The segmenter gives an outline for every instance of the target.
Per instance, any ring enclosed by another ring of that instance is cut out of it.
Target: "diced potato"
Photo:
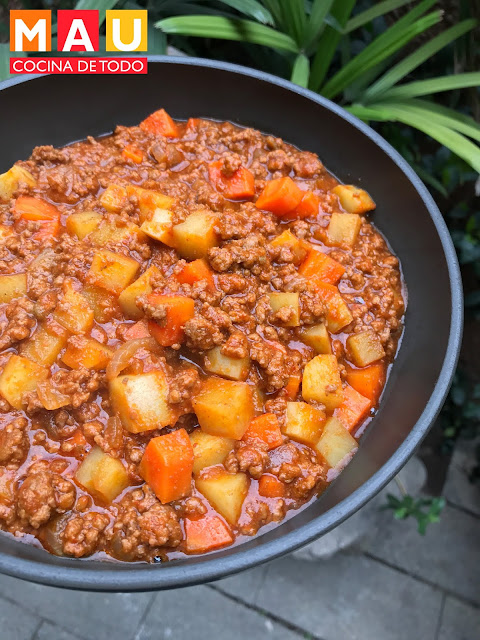
[[[189,260],[206,257],[209,249],[217,245],[218,241],[215,229],[216,218],[212,212],[208,210],[198,210],[188,216],[184,222],[173,227],[173,232],[175,247],[181,256]]]
[[[348,306],[336,286],[326,283],[316,283],[318,294],[320,298],[325,304],[327,309],[326,322],[328,330],[333,333],[337,333],[347,326],[353,321],[353,317]]]
[[[288,249],[294,257],[293,264],[300,264],[305,258],[308,252],[308,243],[305,242],[299,239],[289,230],[285,230],[273,240],[269,243],[271,247],[279,247],[283,249]]]
[[[368,193],[364,190],[352,185],[337,185],[332,191],[339,199],[339,201],[343,209],[349,213],[354,214],[362,214],[372,210],[376,207],[375,203]]]
[[[141,231],[150,237],[171,247],[175,247],[175,240],[173,234],[173,220],[172,213],[166,209],[156,209],[153,214],[150,220],[147,219],[140,227]]]
[[[103,289],[91,285],[87,285],[82,292],[88,303],[93,310],[95,322],[104,323],[110,321],[115,314],[120,314],[120,310],[117,297]]]
[[[95,496],[98,496],[107,502],[112,502],[129,484],[129,480],[127,472],[120,460],[116,459],[102,451],[99,447],[95,446],[89,453],[78,468],[75,475],[75,479],[86,489]]]
[[[302,333],[302,339],[305,343],[313,348],[318,354],[330,354],[332,350],[330,340],[327,329],[324,323],[320,323],[309,328]]]
[[[24,357],[16,355],[12,355],[5,366],[0,378],[0,395],[9,402],[10,405],[16,409],[21,409],[24,405],[22,398],[25,393],[35,390],[38,383],[46,379],[48,375],[48,368],[35,363]]]
[[[113,218],[102,220],[98,226],[89,236],[89,241],[93,246],[103,247],[109,244],[120,244],[126,242],[130,237],[137,236],[140,242],[146,240],[146,236],[142,233],[137,225],[131,222],[124,223],[119,217],[117,221]]]
[[[156,370],[148,373],[135,375],[122,375],[110,381],[109,390],[111,399],[115,413],[119,416],[125,429],[133,434],[174,425],[176,421],[176,415],[168,403],[168,385],[164,372]]]
[[[109,347],[92,338],[88,338],[84,336],[73,336],[68,342],[67,348],[62,357],[62,361],[68,366],[73,369],[77,369],[83,367],[90,369],[101,370],[106,368],[113,354],[113,350]]]
[[[314,446],[318,441],[322,433],[326,418],[325,413],[304,402],[288,402],[287,405],[285,426],[282,429],[282,433],[292,439],[310,446]]]
[[[317,451],[332,469],[341,463],[348,460],[349,456],[353,455],[358,448],[357,442],[351,435],[341,422],[336,417],[330,417],[327,421],[320,439],[315,447]]]
[[[302,394],[304,399],[308,402],[310,401],[319,402],[325,405],[327,411],[332,411],[343,402],[343,396],[342,383],[339,371],[338,362],[335,356],[330,354],[322,354],[315,357],[306,364],[303,375],[302,384]]]
[[[39,325],[35,332],[27,341],[22,344],[21,351],[21,355],[41,365],[50,366],[54,363],[58,355],[66,345],[68,335],[63,327],[53,322],[48,325]]]
[[[295,327],[300,325],[299,293],[294,292],[288,293],[269,293],[270,305],[273,312],[277,312],[285,308],[291,309],[290,310],[287,321],[283,322],[278,321],[282,326],[289,327]]]
[[[15,164],[10,170],[0,175],[0,201],[7,201],[11,199],[15,191],[17,190],[21,183],[26,183],[29,187],[33,187],[37,184],[35,178],[25,169]]]
[[[62,393],[54,386],[51,379],[38,383],[36,390],[40,402],[44,408],[50,411],[56,410],[70,404],[71,400],[70,396]]]
[[[140,219],[142,223],[151,219],[157,209],[161,209],[170,210],[176,200],[157,191],[146,189],[133,185],[127,185],[127,193],[129,197],[136,196],[138,203],[138,207],[140,215]]]
[[[204,367],[206,371],[226,378],[232,380],[236,380],[245,381],[248,375],[250,364],[250,360],[248,356],[244,358],[234,358],[221,354],[221,347],[217,346],[207,352],[205,356]]]
[[[94,231],[98,226],[102,219],[102,215],[94,211],[82,211],[84,212],[74,213],[69,216],[66,221],[66,228],[69,234],[74,235],[81,240]]]
[[[82,294],[76,291],[70,281],[65,281],[63,288],[63,295],[58,304],[53,315],[55,320],[72,333],[77,334],[84,334],[92,328],[94,320],[94,313],[87,300]]]
[[[125,289],[123,290],[118,299],[118,302],[125,316],[134,319],[139,319],[143,317],[144,313],[136,304],[137,297],[150,294],[152,292],[153,288],[150,283],[151,277],[160,274],[159,270],[156,266],[152,265],[141,276]]]
[[[233,448],[235,441],[232,439],[210,435],[204,432],[200,429],[196,429],[190,436],[194,454],[194,460],[193,473],[198,474],[202,469],[223,463],[227,455]]]
[[[248,492],[248,477],[243,473],[229,474],[224,469],[214,468],[196,478],[195,483],[197,490],[204,495],[217,512],[225,518],[230,525],[236,525],[240,517],[243,503]]]
[[[107,188],[101,195],[99,199],[101,205],[109,212],[118,213],[125,207],[128,202],[128,197],[126,188],[115,184],[110,184]]]
[[[336,246],[340,246],[344,245],[349,247],[353,247],[357,239],[362,222],[360,216],[357,214],[343,213],[333,213],[331,217],[329,225],[327,229],[327,237],[330,245]]]
[[[385,352],[378,336],[374,331],[367,330],[348,337],[346,342],[347,350],[354,364],[359,367],[364,367],[384,357]]]
[[[129,257],[106,250],[102,250],[95,254],[88,275],[89,282],[114,294],[119,295],[133,280],[140,266],[137,261]]]
[[[244,382],[230,381],[215,377],[211,377],[204,382],[200,391],[192,401],[193,407],[202,430],[209,434],[240,440],[243,436],[254,414],[252,394],[250,387]]]
[[[27,273],[19,273],[21,274],[16,274],[0,276],[0,303],[7,303],[16,298],[27,294]]]

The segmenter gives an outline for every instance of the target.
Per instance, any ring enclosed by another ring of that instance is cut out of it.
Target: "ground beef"
[[[17,511],[20,519],[27,522],[32,528],[37,529],[48,521],[55,513],[62,514],[73,507],[76,491],[74,485],[59,474],[48,470],[42,470],[36,471],[30,470],[20,487],[17,494]]]
[[[81,557],[92,554],[99,546],[103,538],[103,533],[109,522],[109,518],[104,514],[96,512],[89,512],[83,515],[78,515],[69,520],[61,536],[63,551],[66,555],[77,557]]]
[[[36,323],[33,314],[34,304],[27,298],[18,298],[9,303],[4,311],[5,316],[5,320],[0,321],[0,351],[12,346],[24,339],[30,336],[31,331]]]
[[[258,440],[253,443],[238,443],[234,451],[230,452],[224,462],[225,469],[232,473],[236,473],[240,471],[249,473],[253,478],[258,479],[264,472],[268,465],[269,460],[267,452],[267,447],[262,441]]]
[[[161,504],[146,486],[145,489],[136,489],[127,494],[122,500],[119,505],[118,515],[112,528],[107,534],[111,538],[114,551],[120,559],[139,560],[150,559],[161,552],[164,547],[178,547],[183,537],[177,514],[171,506]]]
[[[27,432],[28,424],[28,420],[24,417],[19,416],[14,418],[3,425],[0,431],[0,464],[4,466],[8,469],[17,468],[23,463],[27,455],[29,447],[29,442]]]
[[[309,496],[319,481],[325,478],[326,470],[319,462],[317,457],[312,450],[307,447],[300,448],[292,442],[288,442],[273,450],[270,454],[270,463],[268,467],[268,472],[277,476],[279,480],[286,484],[289,496],[299,501],[304,500]]]
[[[270,342],[263,340],[255,334],[250,337],[250,358],[259,364],[267,380],[267,391],[274,391],[283,387],[287,384],[289,376],[287,364],[286,363],[288,358],[286,350],[280,343]]]
[[[194,350],[201,351],[210,349],[225,342],[227,334],[232,330],[232,321],[229,315],[219,308],[204,303],[193,318],[185,323],[184,330],[187,340],[187,346]]]

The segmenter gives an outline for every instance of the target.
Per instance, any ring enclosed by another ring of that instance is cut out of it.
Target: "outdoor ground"
[[[464,470],[469,463],[470,446],[458,445],[452,460],[444,490],[448,502],[439,525],[431,525],[424,539],[417,534],[414,523],[389,521],[355,552],[343,553],[323,562],[307,562],[292,558],[285,558],[210,585],[153,594],[101,594],[68,591],[31,584],[0,575],[0,640],[208,640],[254,640],[258,639],[293,640],[300,638],[330,640],[478,640],[480,636],[480,489],[468,484]]]

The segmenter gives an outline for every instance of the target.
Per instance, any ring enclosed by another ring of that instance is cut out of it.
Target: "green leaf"
[[[361,105],[353,105],[347,110],[363,119],[384,121],[389,120],[393,122],[398,121],[421,131],[449,149],[465,161],[480,174],[480,148],[459,133],[439,123],[435,118],[436,113],[430,113],[426,116],[407,111],[402,104],[379,103],[378,105],[369,105],[365,108]]]
[[[448,191],[443,184],[428,171],[423,167],[415,163],[411,163],[412,167],[425,184],[429,185],[441,194],[444,198],[448,198]]]
[[[388,99],[397,98],[401,99],[427,95],[441,92],[472,87],[480,87],[480,72],[465,73],[423,80],[413,82],[393,87],[382,95],[382,99]]]
[[[221,39],[253,43],[268,47],[298,53],[298,46],[292,38],[269,27],[247,20],[195,15],[196,16],[182,16],[164,19],[156,23],[155,27],[160,29],[167,34],[178,34],[186,36],[190,36]]]
[[[381,2],[378,2],[368,9],[356,15],[348,21],[344,29],[344,33],[349,33],[357,29],[370,22],[376,18],[384,15],[412,1],[410,0],[385,0]]]
[[[441,20],[442,12],[436,11],[420,19],[405,28],[398,29],[399,22],[380,35],[331,78],[322,89],[322,94],[326,97],[332,99],[364,73],[387,58],[400,50],[403,46]]]
[[[475,27],[476,21],[472,19],[462,22],[444,31],[420,47],[393,67],[366,91],[364,95],[364,101],[368,101],[373,100],[386,91],[423,63],[449,44],[463,35]]]
[[[303,0],[288,0],[287,2],[283,1],[280,4],[282,12],[282,20],[283,30],[291,35],[297,43],[301,46],[303,42],[306,23],[306,17]]]
[[[282,19],[282,12],[280,4],[280,0],[263,0],[263,4],[267,7],[274,20],[276,26],[280,26]]]
[[[328,25],[324,30],[312,63],[310,78],[310,88],[316,91],[319,90],[328,72],[339,41],[341,37],[341,33],[332,26]],[[346,23],[357,0],[334,0],[331,8],[330,15],[343,27]]]
[[[472,118],[464,114],[459,113],[454,110],[427,100],[412,99],[397,104],[404,105],[405,109],[412,113],[416,113],[429,119],[433,113],[436,122],[466,135],[471,138],[480,142],[480,125]]]
[[[261,3],[256,0],[218,0],[223,3],[252,18],[263,24],[274,25],[274,21],[270,12]]]
[[[90,10],[95,9],[99,10],[99,25],[101,26],[105,20],[106,14],[106,10],[112,9],[118,2],[118,0],[78,0],[75,6],[75,10]]]
[[[8,43],[0,43],[0,81],[10,77],[9,67],[10,69],[10,48]],[[22,55],[18,53],[14,53],[15,56]]]
[[[325,26],[325,19],[331,8],[334,0],[315,0],[312,4],[310,15],[306,26],[305,35],[305,48],[310,48]]]
[[[306,88],[308,86],[308,82],[310,69],[309,59],[301,52],[297,57],[294,64],[291,76],[291,81],[301,86]]]

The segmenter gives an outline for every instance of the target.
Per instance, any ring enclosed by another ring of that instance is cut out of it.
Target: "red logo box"
[[[57,15],[57,37],[58,39],[57,50],[63,52],[94,52],[99,50],[99,10],[58,10]]]

